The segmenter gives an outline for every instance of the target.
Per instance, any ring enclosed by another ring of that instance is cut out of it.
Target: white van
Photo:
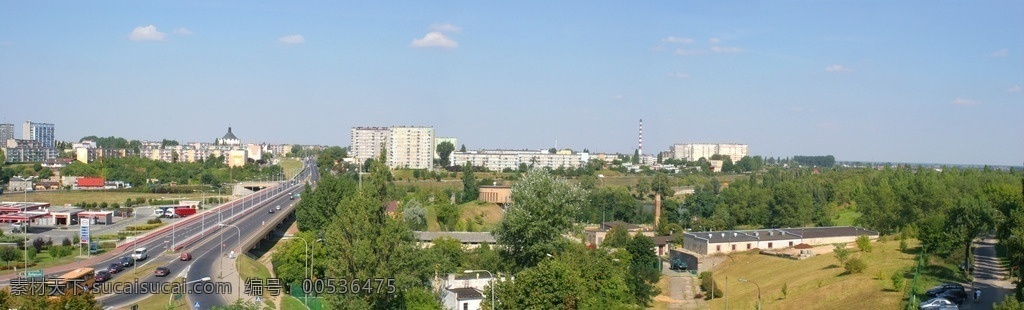
[[[140,248],[137,248],[131,255],[131,257],[137,261],[142,260],[148,259],[147,248],[143,247]]]

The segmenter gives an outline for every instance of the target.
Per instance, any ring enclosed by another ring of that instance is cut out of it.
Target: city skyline
[[[1021,165],[1024,160],[1024,92],[1024,36],[1017,17],[1024,16],[1024,3],[1004,0],[979,3],[842,3],[745,1],[737,3],[657,2],[652,5],[524,2],[514,3],[409,3],[389,7],[345,3],[275,4],[229,4],[186,1],[161,4],[5,3],[0,13],[0,122],[18,124],[28,120],[55,124],[56,140],[73,141],[91,135],[145,140],[212,141],[232,126],[244,142],[349,146],[350,127],[415,125],[434,126],[437,136],[456,137],[471,149],[560,148],[630,154],[637,146],[639,118],[644,120],[644,153],[656,154],[677,143],[742,143],[750,145],[750,154],[774,157],[830,154],[843,161],[913,162],[959,164]]]

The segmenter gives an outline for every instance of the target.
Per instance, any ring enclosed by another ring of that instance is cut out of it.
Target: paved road
[[[289,199],[287,194],[296,192],[302,188],[303,182],[279,187],[265,189],[252,195],[246,201],[217,209],[214,214],[209,214],[191,223],[183,224],[173,234],[177,239],[172,243],[170,234],[142,243],[152,247],[155,242],[157,248],[166,252],[175,247],[170,244],[188,244],[174,252],[158,256],[153,259],[161,265],[170,268],[171,274],[184,277],[186,281],[193,281],[210,276],[216,287],[221,280],[216,277],[210,267],[220,253],[218,245],[225,244],[225,252],[231,251],[231,246],[235,246],[237,254],[238,230],[230,226],[220,227],[216,224],[221,223],[238,226],[244,238],[249,233],[253,223],[260,224],[273,214],[266,213],[270,206],[284,205]],[[146,297],[146,294],[120,294],[99,298],[104,305],[113,307],[128,306]],[[188,296],[201,302],[201,310],[215,305],[228,304],[217,294]],[[150,274],[139,275],[138,281],[149,283],[164,283],[176,277],[156,277]],[[236,295],[241,288],[236,280],[228,283],[232,294]],[[190,261],[180,261],[179,256],[180,252],[190,252],[194,258]],[[191,285],[192,289],[205,289],[202,282]],[[180,241],[193,237],[192,242]],[[135,248],[133,245],[126,248]]]
[[[1002,302],[1005,295],[1012,293],[1013,285],[1007,280],[1003,280],[1008,271],[1003,267],[996,255],[995,249],[996,239],[987,239],[989,238],[975,242],[976,248],[974,252],[975,258],[975,281],[971,286],[971,299],[965,302],[961,309],[979,310],[988,309],[993,309],[993,304]],[[982,293],[981,298],[976,304],[973,299],[974,289],[980,289]]]

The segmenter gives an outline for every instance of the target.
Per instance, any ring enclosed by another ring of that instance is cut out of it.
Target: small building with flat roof
[[[688,232],[684,234],[684,248],[689,251],[705,255],[749,250],[753,249],[770,250],[792,247],[802,243],[814,246],[826,244],[854,242],[860,235],[866,235],[873,240],[878,238],[879,232],[868,230],[863,228],[846,226],[847,227],[823,227],[789,228],[746,230],[697,232]]]
[[[50,203],[34,202],[0,202],[0,214],[22,213],[26,212],[31,211],[42,209],[50,206]]]
[[[108,225],[113,223],[113,211],[83,211],[78,213],[79,221],[86,220],[90,221],[90,224],[103,224]]]
[[[78,214],[84,210],[80,208],[70,207],[54,207],[48,209],[50,217],[48,225],[58,225],[56,226],[65,225],[63,226],[78,224]]]

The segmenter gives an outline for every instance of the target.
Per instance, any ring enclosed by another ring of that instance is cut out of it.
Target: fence
[[[307,296],[303,290],[301,284],[290,284],[290,295],[298,300],[307,306],[310,310],[323,310],[323,305],[321,297],[312,296],[312,295]]]
[[[909,296],[907,299],[907,305],[906,309],[911,310],[917,309],[917,305],[918,303],[916,294],[917,282],[920,274],[920,270],[922,266],[926,261],[926,249],[922,244],[922,249],[917,261],[917,264],[911,284],[908,291]]]

